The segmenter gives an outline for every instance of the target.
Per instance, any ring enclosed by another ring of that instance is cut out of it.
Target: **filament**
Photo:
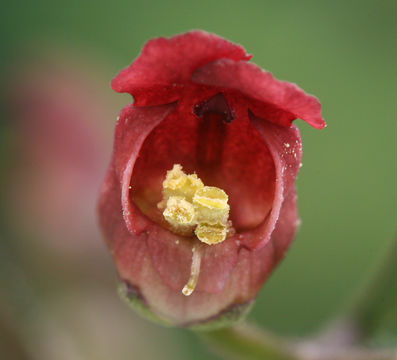
[[[192,260],[190,277],[187,283],[182,290],[183,295],[188,296],[192,294],[195,289],[196,286],[198,281],[200,271],[201,259],[202,256],[200,247],[193,247],[192,250]]]

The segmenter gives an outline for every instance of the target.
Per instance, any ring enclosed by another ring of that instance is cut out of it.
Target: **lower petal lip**
[[[222,292],[211,294],[204,291],[197,291],[188,300],[178,291],[173,290],[161,280],[148,252],[145,238],[148,233],[142,233],[139,237],[128,232],[119,212],[119,219],[110,219],[102,210],[102,224],[106,226],[105,221],[111,221],[114,227],[107,225],[104,229],[121,278],[130,284],[129,290],[140,299],[140,304],[144,305],[160,317],[180,326],[191,326],[208,322],[230,311],[234,312],[234,304],[244,304],[252,300],[268,275],[283,255],[293,237],[296,227],[296,193],[291,191],[284,203],[279,220],[270,243],[258,250],[239,249],[237,262]],[[111,211],[117,208],[117,192],[107,192],[103,194],[100,209],[106,204],[111,204],[115,200],[113,209],[107,209]],[[225,252],[224,257],[228,258],[231,254]]]

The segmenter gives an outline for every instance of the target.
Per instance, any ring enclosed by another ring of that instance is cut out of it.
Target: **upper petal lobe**
[[[254,64],[243,61],[232,61],[228,59],[220,59],[204,66],[197,70],[193,75],[192,80],[196,83],[204,85],[221,87],[238,91],[252,99],[262,102],[262,114],[256,111],[256,115],[285,126],[289,126],[294,119],[299,118],[305,121],[310,125],[318,129],[324,128],[325,123],[321,115],[321,106],[319,102],[315,97],[308,95],[295,84],[275,79],[271,73],[264,71]],[[260,105],[257,110],[261,109]]]
[[[138,58],[134,60],[132,64],[120,72],[112,81],[112,88],[118,92],[127,92],[134,96],[136,102],[141,105],[146,104],[148,98],[157,103],[174,101],[173,95],[179,93],[179,88],[189,82],[194,71],[205,64],[221,58],[226,58],[234,61],[243,60],[248,60],[250,57],[241,46],[232,43],[215,35],[200,31],[192,31],[187,33],[169,38],[156,38],[147,42]]]

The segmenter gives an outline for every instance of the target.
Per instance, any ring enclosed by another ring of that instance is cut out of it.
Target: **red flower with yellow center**
[[[251,56],[246,54],[244,49],[217,36],[200,31],[192,31],[169,39],[161,38],[150,40],[144,47],[139,57],[112,81],[114,91],[131,93],[135,102],[123,108],[116,126],[113,156],[100,196],[99,206],[100,222],[123,284],[124,295],[134,303],[169,323],[187,326],[208,321],[220,316],[229,319],[243,312],[252,301],[266,278],[283,256],[294,236],[298,223],[294,182],[300,165],[302,152],[300,134],[292,122],[299,117],[318,130],[325,126],[318,100],[293,84],[276,80],[271,74],[248,62]]]

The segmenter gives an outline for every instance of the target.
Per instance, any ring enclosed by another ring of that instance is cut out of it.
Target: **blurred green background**
[[[294,82],[321,100],[328,127],[320,132],[298,120],[304,143],[303,165],[298,180],[299,209],[303,225],[285,260],[265,285],[249,318],[253,322],[281,334],[297,336],[313,333],[337,312],[361,284],[396,232],[397,196],[396,182],[397,174],[397,4],[396,0],[372,1],[177,1],[34,1],[2,1],[0,8],[2,122],[0,130],[1,174],[0,319],[4,325],[3,350],[8,359],[206,359],[216,359],[204,349],[192,333],[179,329],[163,329],[140,319],[118,300],[115,290],[116,276],[99,234],[90,228],[90,242],[77,250],[58,248],[53,233],[30,214],[40,212],[25,203],[33,178],[39,183],[46,170],[26,159],[25,140],[32,125],[24,125],[30,111],[21,112],[17,106],[42,86],[53,95],[65,91],[65,77],[69,88],[67,97],[74,94],[81,99],[97,91],[104,100],[100,105],[111,104],[97,116],[101,141],[94,142],[102,155],[94,174],[103,174],[111,152],[112,130],[119,108],[130,101],[128,96],[112,93],[109,80],[136,57],[145,41],[155,36],[167,36],[193,29],[205,29],[242,44],[253,57],[252,61],[273,73],[277,78]],[[94,212],[96,188],[92,184],[92,194],[85,205],[87,214]],[[384,320],[383,335],[397,330],[395,323],[388,318]],[[73,91],[73,77],[80,79],[87,76],[88,90],[77,81]],[[87,226],[95,227],[93,218],[88,215]],[[81,197],[74,199],[76,208],[80,208]],[[55,191],[64,192],[61,182]],[[96,118],[90,124],[94,130]],[[40,208],[40,198],[34,203]],[[30,83],[29,91],[23,88]]]

